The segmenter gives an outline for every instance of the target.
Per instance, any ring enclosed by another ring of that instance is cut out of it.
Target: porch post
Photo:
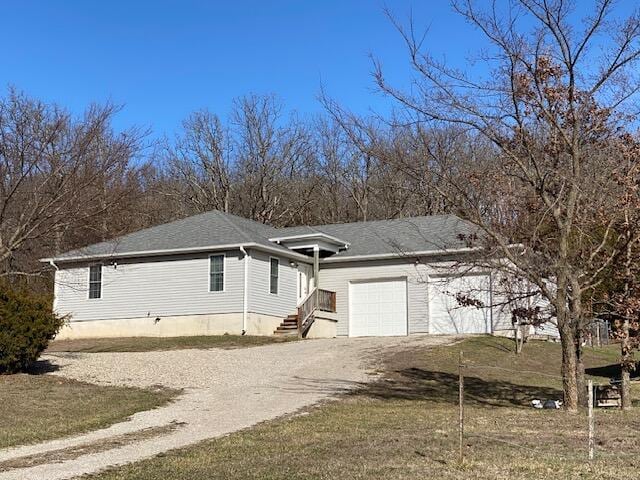
[[[319,288],[319,247],[320,246],[316,245],[313,247],[314,255],[313,271],[314,279],[314,285],[316,289]]]

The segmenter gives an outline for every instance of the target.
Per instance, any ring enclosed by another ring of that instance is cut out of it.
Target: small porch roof
[[[341,250],[348,249],[350,243],[338,238],[322,232],[312,232],[300,234],[270,238],[270,241],[283,246],[292,250],[311,251],[317,248],[322,252],[332,254],[337,253]]]

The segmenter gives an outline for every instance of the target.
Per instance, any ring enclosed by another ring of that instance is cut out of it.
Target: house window
[[[225,255],[211,255],[210,258],[210,283],[209,288],[211,292],[220,292],[224,291],[224,273]]]
[[[270,258],[270,294],[278,294],[279,270],[279,260],[276,258]]]
[[[102,265],[94,265],[89,267],[89,299],[101,299],[102,273]]]

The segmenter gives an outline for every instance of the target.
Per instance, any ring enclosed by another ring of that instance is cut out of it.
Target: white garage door
[[[349,336],[384,336],[407,335],[407,288],[405,279],[394,279],[392,280],[383,280],[351,283],[349,289],[350,311]]]
[[[429,310],[430,314],[429,333],[437,334],[491,333],[491,308],[490,279],[489,275],[471,275],[460,277],[449,277],[431,278],[429,282]],[[474,305],[463,305],[464,300],[470,300]],[[458,294],[462,298],[456,298]]]

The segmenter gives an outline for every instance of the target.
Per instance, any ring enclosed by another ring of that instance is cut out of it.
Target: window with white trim
[[[210,279],[209,290],[212,292],[220,292],[224,291],[224,279],[225,257],[224,255],[213,255],[209,257],[210,259]]]
[[[270,258],[270,294],[278,294],[279,272],[279,259],[275,258]]]
[[[102,283],[102,265],[93,265],[89,267],[89,299],[101,299]]]

